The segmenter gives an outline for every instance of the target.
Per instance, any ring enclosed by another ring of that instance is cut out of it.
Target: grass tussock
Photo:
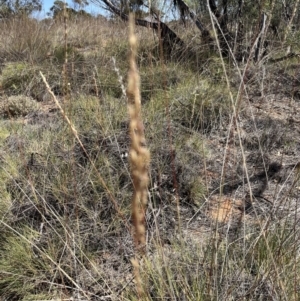
[[[68,36],[64,35],[64,23],[21,18],[2,21],[0,25],[0,166],[0,300],[191,300],[299,300],[299,294],[299,164],[299,71],[296,57],[276,61],[284,52],[285,47],[275,48],[267,55],[270,59],[260,63],[235,64],[202,45],[191,26],[185,28],[183,33],[191,43],[185,49],[166,57],[161,51],[159,39],[151,29],[135,28],[134,33],[140,46],[136,48],[136,41],[128,44],[127,24],[101,18],[85,18],[68,21]],[[293,36],[287,36],[287,43],[298,49],[297,30]],[[234,115],[237,102],[239,106],[238,116]],[[181,26],[172,21],[170,27]],[[137,255],[142,248],[145,256]]]

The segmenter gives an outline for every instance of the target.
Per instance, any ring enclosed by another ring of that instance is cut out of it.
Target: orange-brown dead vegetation
[[[230,198],[226,196],[216,196],[212,198],[211,198],[209,202],[208,216],[215,221],[221,223],[225,223],[230,221],[231,220],[241,220],[243,217],[243,201],[240,199]]]

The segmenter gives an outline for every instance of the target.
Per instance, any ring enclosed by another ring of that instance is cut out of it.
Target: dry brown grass
[[[47,54],[52,43],[53,37],[53,31],[48,31],[46,26],[43,25],[35,20],[25,17],[5,20],[0,22],[0,61],[4,62],[21,61],[26,61],[32,63],[40,62],[47,58]]]
[[[129,41],[131,49],[130,62],[130,68],[128,76],[128,87],[127,91],[128,103],[128,108],[130,119],[130,125],[129,125],[131,141],[130,155],[131,167],[134,189],[134,193],[132,205],[133,209],[133,220],[135,231],[135,239],[136,245],[144,247],[146,241],[145,236],[145,222],[144,217],[148,194],[147,189],[149,181],[148,171],[150,160],[150,153],[146,146],[146,142],[144,132],[144,127],[141,114],[140,80],[135,60],[137,48],[137,40],[134,31],[133,22],[131,20]]]
[[[134,33],[134,26],[133,17],[131,17],[130,22],[129,42],[131,50],[130,59],[130,67],[128,75],[128,86],[127,91],[128,105],[128,109],[130,120],[129,128],[131,140],[130,154],[131,172],[133,183],[132,214],[134,237],[135,245],[138,252],[145,254],[146,248],[146,233],[145,216],[148,194],[148,186],[149,180],[148,171],[150,160],[150,153],[146,146],[146,141],[144,133],[144,127],[141,115],[140,79],[136,64],[137,46],[137,39]],[[136,258],[133,263],[138,295],[142,297],[143,293],[139,271],[139,266]]]

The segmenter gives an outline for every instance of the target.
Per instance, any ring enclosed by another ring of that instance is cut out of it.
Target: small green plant
[[[197,179],[196,177],[190,185],[190,197],[192,201],[196,206],[200,206],[201,202],[205,195],[206,191],[204,184],[203,185],[202,180],[199,176]]]
[[[66,55],[67,55],[68,60],[72,62],[82,62],[84,61],[84,57],[82,54],[81,55],[77,49],[70,45],[68,45],[66,50],[65,47],[66,46],[59,46],[56,48],[55,49],[53,54],[54,60],[54,62],[59,64],[61,65],[65,63]]]

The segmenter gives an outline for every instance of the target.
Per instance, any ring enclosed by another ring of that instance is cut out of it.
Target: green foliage
[[[176,88],[182,79],[180,77],[181,74],[179,74],[175,67],[171,65],[163,69],[159,66],[150,66],[152,67],[146,66],[140,68],[141,83],[141,91],[142,101],[147,101],[153,97],[157,94],[163,93],[162,91]]]
[[[61,45],[63,46],[59,46],[54,49],[53,58],[54,56],[54,63],[58,63],[60,65],[64,64],[66,56],[67,56],[68,60],[74,63],[84,63],[84,59],[83,55],[79,53],[79,51],[75,49],[72,45],[68,45],[66,49],[65,46]]]
[[[287,44],[290,48],[290,51],[294,53],[298,53],[300,49],[299,38],[300,40],[300,30],[298,30],[294,32],[290,30],[287,35]],[[290,62],[292,59],[291,57]]]
[[[172,251],[158,244],[155,252],[152,256],[151,260],[145,259],[145,267],[142,272],[142,281],[146,294],[145,300],[210,300],[205,298],[207,288],[203,266],[205,248],[202,243],[191,246],[188,236],[179,241],[172,240]],[[126,297],[131,300],[135,294],[131,291]]]
[[[59,46],[54,51],[51,61],[41,66],[33,66],[30,64],[24,62],[8,63],[2,71],[1,82],[2,87],[8,95],[17,95],[24,94],[29,95],[39,101],[42,101],[45,90],[45,86],[38,71],[42,70],[46,76],[48,80],[50,80],[55,89],[54,90],[55,94],[60,94],[64,91],[63,87],[63,78],[61,72],[65,59],[66,52],[63,46]],[[70,84],[75,87],[83,82],[85,74],[82,71],[82,66],[85,61],[83,55],[78,52],[74,47],[69,45],[67,49],[68,64],[66,65],[67,79]]]
[[[40,234],[26,227],[18,230],[20,231],[16,234],[5,237],[5,241],[0,248],[1,252],[0,261],[0,278],[1,296],[6,297],[10,299],[14,298],[20,300],[28,300],[26,296],[31,295],[38,290],[39,286],[42,286],[43,281],[45,281],[45,275],[41,275],[39,271],[45,270],[46,265],[45,260],[41,257],[39,251],[36,253],[33,252],[36,240]]]
[[[111,131],[119,130],[123,123],[127,121],[127,107],[125,101],[115,98],[111,96],[107,96],[107,103],[99,104],[99,98],[90,96],[88,97],[82,96],[73,101],[72,111],[74,115],[73,119],[78,129],[79,130],[84,133],[89,131],[89,129],[94,128],[94,131],[101,128],[101,130],[104,133]],[[114,118],[109,117],[114,115]]]
[[[10,63],[6,65],[2,71],[1,82],[2,87],[8,92],[14,94],[18,94],[22,93],[25,89],[25,88],[29,83],[32,78],[33,74],[33,70],[30,65],[27,64],[22,62],[18,62],[16,63]]]
[[[1,86],[5,91],[6,95],[15,95],[19,96],[23,94],[24,95],[28,95],[38,101],[42,101],[45,94],[45,86],[39,73],[40,69],[46,74],[48,79],[52,81],[56,88],[56,93],[58,93],[62,90],[61,87],[61,72],[59,72],[56,66],[50,65],[46,65],[42,67],[38,66],[33,66],[29,64],[22,62],[18,62],[14,63],[8,63],[2,71],[2,75],[0,78]]]
[[[201,203],[202,203],[203,199],[207,193],[206,189],[201,178],[199,177],[200,178],[195,178],[193,182],[191,183],[189,188],[190,192],[190,197],[193,203],[194,204],[199,207],[200,207]]]
[[[119,40],[113,39],[106,44],[105,48],[105,52],[107,53],[111,53],[112,57],[116,57],[118,60],[118,64],[122,66],[120,67],[128,66],[128,57],[129,53],[128,48],[128,43],[125,39],[123,40]]]
[[[121,98],[123,94],[118,78],[118,76],[114,70],[110,69],[106,69],[102,68],[100,73],[99,71],[98,75],[98,79],[100,87],[101,92],[110,97],[115,98]]]
[[[190,128],[197,131],[201,130],[208,133],[213,128],[218,127],[222,119],[228,117],[230,113],[230,102],[229,95],[225,87],[205,79],[197,82],[193,80],[179,85],[176,90],[176,97],[178,102],[172,113],[174,119],[183,126]]]

